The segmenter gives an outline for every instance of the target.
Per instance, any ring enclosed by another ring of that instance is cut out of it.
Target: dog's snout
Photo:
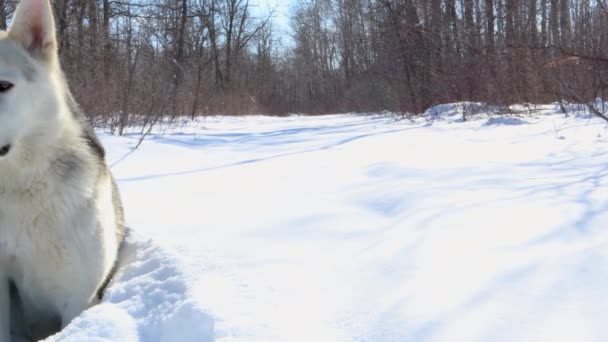
[[[7,144],[0,148],[0,157],[4,157],[5,156],[9,153],[11,149],[11,145],[9,144]]]

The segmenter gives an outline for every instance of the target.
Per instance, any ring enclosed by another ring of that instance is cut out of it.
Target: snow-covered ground
[[[599,119],[576,116],[564,117],[549,105],[541,115],[491,119],[482,115],[462,123],[458,112],[443,109],[415,122],[395,120],[389,116],[362,116],[209,118],[204,122],[157,130],[132,154],[113,167],[122,192],[128,223],[134,232],[127,243],[124,264],[102,304],[87,311],[53,340],[63,341],[558,341],[608,341],[608,289],[608,127]],[[111,163],[125,155],[137,142],[138,134],[116,137],[101,132]]]

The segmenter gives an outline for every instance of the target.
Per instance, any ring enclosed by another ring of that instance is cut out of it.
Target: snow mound
[[[514,117],[510,116],[496,116],[488,119],[484,126],[505,125],[509,126],[514,125],[520,125],[527,124],[528,122],[519,118]]]
[[[57,336],[49,338],[49,341],[138,341],[137,325],[133,317],[128,314],[127,311],[115,305],[103,303],[93,307],[74,320],[66,329]]]
[[[567,101],[563,100],[560,102],[555,102],[548,105],[540,106],[546,115],[553,115],[558,114],[563,115],[565,114],[569,116],[572,115],[575,117],[588,119],[596,116],[589,107],[590,106],[603,113],[608,113],[608,101],[604,101],[603,99],[598,97],[594,100],[587,103],[571,103]]]
[[[60,333],[48,339],[48,341],[193,341],[201,342],[214,340],[214,321],[192,298],[189,286],[175,258],[151,242],[131,234],[127,239],[121,254],[121,264],[112,284],[108,288],[102,303],[89,309],[73,321]]]
[[[458,102],[456,103],[451,103],[438,105],[431,107],[425,111],[424,115],[427,119],[432,121],[439,120],[443,120],[451,122],[463,122],[463,114],[467,117],[481,114],[497,112],[497,110],[494,106],[490,106],[484,103],[476,102]]]

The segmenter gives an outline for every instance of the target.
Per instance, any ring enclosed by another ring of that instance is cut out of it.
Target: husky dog
[[[116,185],[104,160],[104,151],[94,133],[86,123],[71,95],[59,64],[54,20],[49,0],[22,0],[17,8],[11,28],[6,32],[0,30],[0,342],[7,342],[14,338],[32,340],[46,337],[64,327],[84,310],[98,302],[115,266],[119,249],[124,237],[123,213]]]

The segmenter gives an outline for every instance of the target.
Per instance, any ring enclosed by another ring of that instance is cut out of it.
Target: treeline
[[[288,73],[301,83],[296,91],[296,109],[313,112],[388,110],[396,111],[420,112],[435,104],[467,100],[494,104],[541,103],[563,99],[583,102],[604,94],[608,66],[608,12],[603,0],[311,0],[297,6],[292,26],[295,32],[295,48],[292,53],[293,63]]]
[[[92,119],[111,124],[119,129],[137,121],[187,115],[319,113],[386,110],[417,113],[435,104],[467,100],[497,104],[550,102],[560,99],[587,101],[604,94],[608,78],[608,0],[315,0],[293,1],[289,33],[282,32],[273,23],[273,18],[255,15],[253,0],[54,0],[62,62],[76,97]],[[0,26],[7,27],[16,2],[0,0]]]

